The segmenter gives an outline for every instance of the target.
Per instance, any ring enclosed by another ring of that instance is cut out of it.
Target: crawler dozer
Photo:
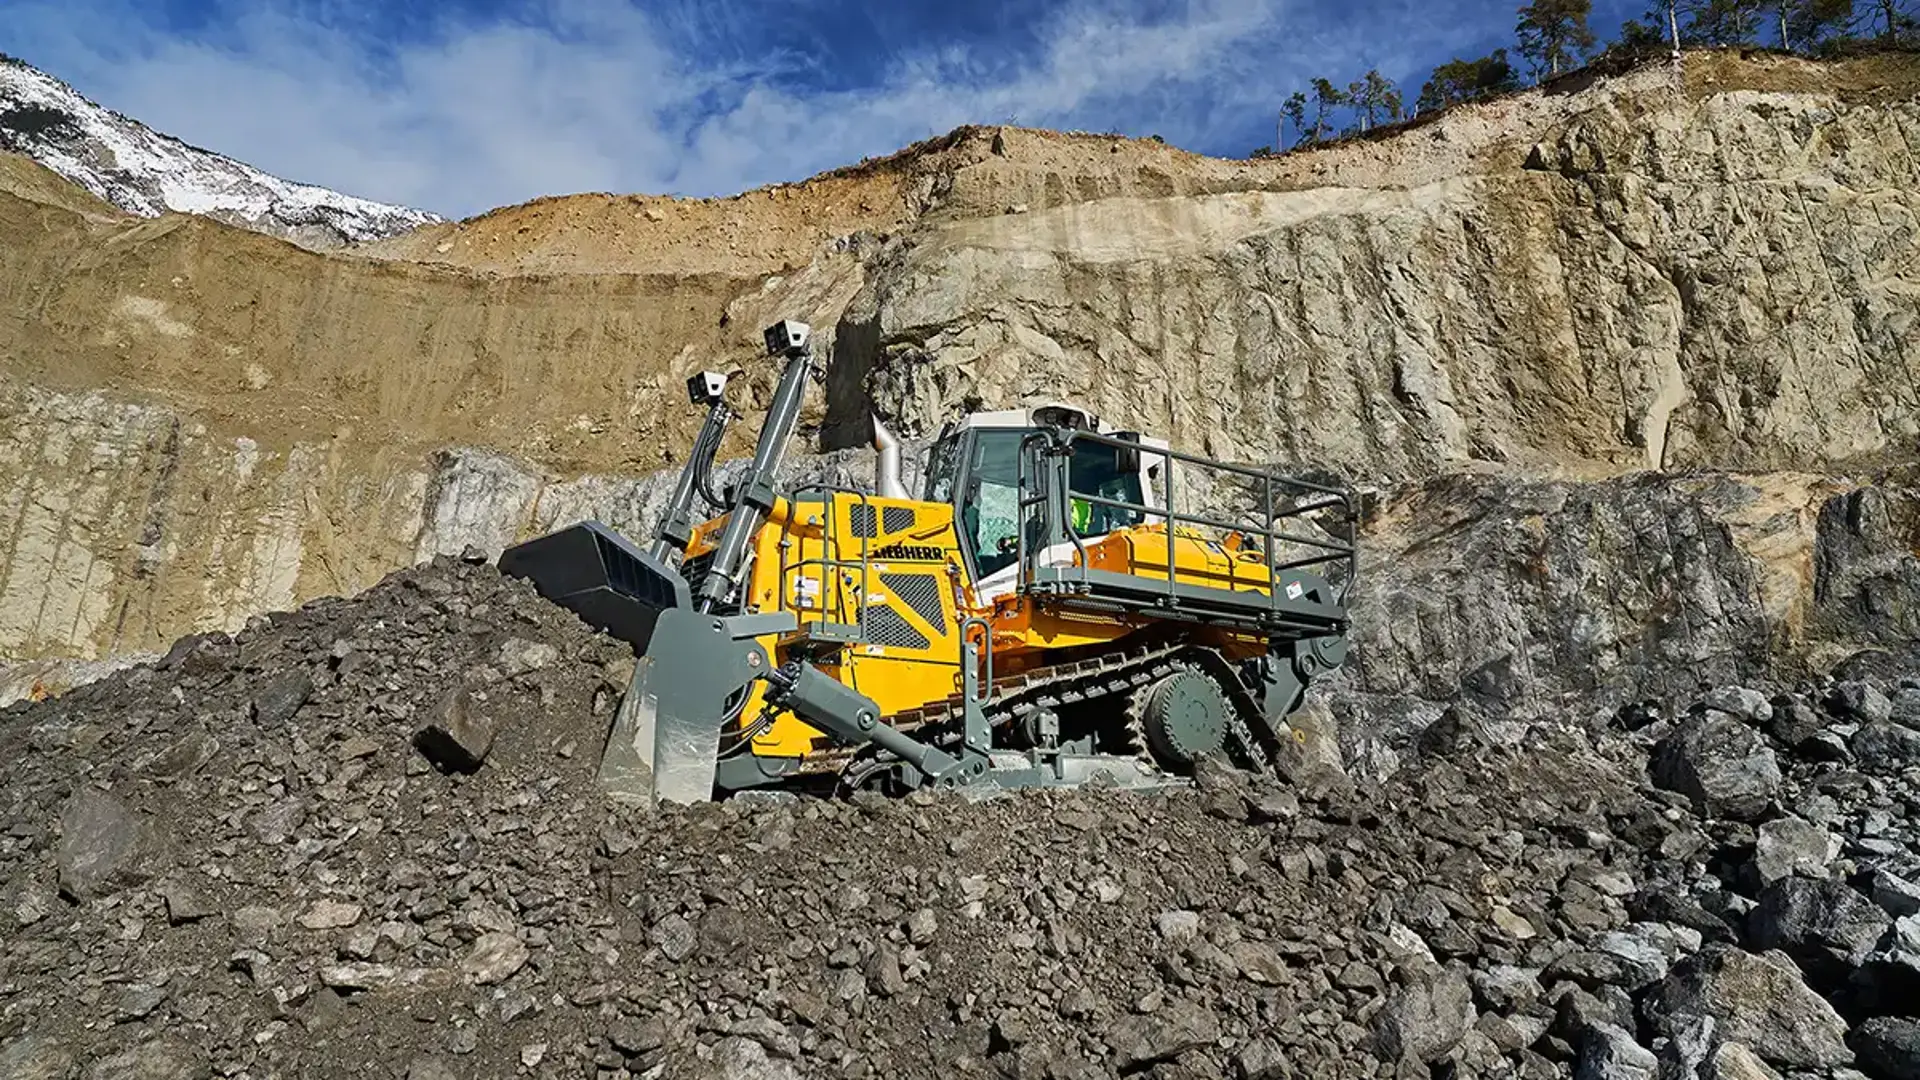
[[[713,491],[713,462],[733,412],[724,399],[725,378],[705,372],[689,380],[689,399],[708,413],[656,533],[644,547],[591,520],[507,548],[498,565],[636,650],[636,671],[602,752],[601,784],[616,799],[691,803],[762,788],[837,793],[1108,784],[1140,788],[1185,783],[1206,755],[1254,772],[1275,768],[1309,684],[1343,663],[1356,555],[1350,497],[1339,489],[1182,452],[1139,433],[1111,430],[1083,410],[1061,404],[971,415],[944,428],[930,450],[918,499],[901,484],[901,443],[875,418],[876,490],[776,483],[809,383],[825,379],[803,323],[783,322],[765,330],[767,352],[785,364],[750,464],[724,492]],[[1202,473],[1239,494],[1241,510],[1182,514],[1174,496]]]

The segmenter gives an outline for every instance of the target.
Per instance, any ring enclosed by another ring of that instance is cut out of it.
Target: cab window
[[[1076,441],[1069,467],[1069,487],[1075,492],[1138,505],[1143,503],[1139,472],[1121,471],[1116,447],[1089,441]],[[1084,538],[1103,535],[1114,530],[1141,524],[1145,521],[1145,512],[1109,507],[1075,499],[1071,508],[1073,532]]]
[[[1025,430],[982,430],[975,433],[968,475],[969,492],[962,514],[962,531],[982,578],[1014,562],[1017,556],[1016,540],[1020,516],[1018,483],[1020,446]]]

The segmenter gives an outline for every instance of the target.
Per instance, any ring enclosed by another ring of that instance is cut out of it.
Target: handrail
[[[1016,472],[1020,525],[1015,540],[1022,587],[1033,584],[1042,552],[1028,553],[1027,534],[1035,510],[1057,499],[1062,505],[1049,508],[1057,521],[1070,521],[1068,510],[1074,500],[1164,520],[1167,543],[1166,587],[1170,603],[1178,598],[1176,549],[1183,524],[1230,531],[1261,540],[1262,564],[1268,568],[1267,606],[1276,611],[1281,607],[1281,574],[1287,570],[1344,562],[1348,572],[1336,588],[1343,603],[1358,575],[1357,531],[1350,494],[1334,487],[1162,447],[1155,447],[1094,432],[1043,430],[1031,433],[1021,441]],[[1070,465],[1074,445],[1081,441],[1165,459],[1165,508],[1073,490]],[[1177,510],[1172,464],[1175,460],[1259,481],[1263,522],[1260,526]],[[1278,523],[1313,512],[1337,508],[1346,510],[1346,538],[1321,539],[1282,530]],[[1275,486],[1328,496],[1275,512]],[[1324,553],[1276,563],[1275,543],[1286,543],[1316,549]],[[1029,447],[1040,442],[1047,446],[1036,458],[1034,494],[1026,495]],[[1076,561],[1084,572],[1087,564],[1085,544],[1069,524],[1058,529],[1073,543],[1080,557]],[[1042,466],[1040,457],[1056,457],[1062,464]]]
[[[822,568],[823,594],[821,600],[820,617],[825,619],[829,610],[837,610],[844,621],[848,605],[844,587],[838,575],[829,572],[857,567],[863,586],[870,577],[872,535],[861,536],[859,560],[826,557],[804,558],[788,563],[783,542],[777,601],[781,610],[787,608],[787,585],[800,570],[811,565]],[[788,501],[797,507],[799,493],[814,491],[830,494],[841,493],[852,495],[856,500],[853,505],[870,506],[873,495],[859,489],[842,485],[809,484],[794,489]],[[840,551],[834,500],[823,499],[824,517],[821,541],[823,550]],[[855,617],[852,623],[863,640],[867,638],[866,616],[868,604],[857,604]],[[825,587],[830,576],[836,602],[830,609]],[[877,508],[873,513],[877,531],[881,517]],[[796,621],[801,613],[795,607]]]

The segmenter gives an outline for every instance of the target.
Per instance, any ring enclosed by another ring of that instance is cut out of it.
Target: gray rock
[[[1840,683],[1834,686],[1826,701],[1827,707],[1838,717],[1864,724],[1884,722],[1891,718],[1892,704],[1882,692],[1868,683],[1855,681]]]
[[[444,772],[470,774],[478,770],[487,758],[501,725],[493,710],[482,708],[475,700],[470,688],[461,684],[445,692],[431,709],[426,723],[416,733],[413,744],[434,766]]]
[[[665,1044],[667,1034],[665,1022],[656,1016],[643,1019],[627,1018],[616,1023],[608,1030],[607,1037],[610,1044],[624,1055],[632,1057],[658,1049]]]
[[[1655,1015],[1650,1018],[1665,1037],[1654,1039],[1662,1077],[1692,1080],[1703,1073],[1715,1047],[1716,1022],[1709,1016],[1689,1014],[1685,1015]]]
[[[530,954],[529,946],[513,933],[494,931],[482,935],[476,939],[460,965],[463,976],[469,981],[478,985],[493,985],[504,981],[520,970],[528,961]]]
[[[1688,796],[1697,811],[1712,816],[1747,820],[1759,816],[1769,805],[1782,779],[1776,758],[1761,735],[1729,716],[1712,712],[1689,718],[1655,746],[1649,766],[1656,785]]]
[[[12,914],[21,927],[33,925],[48,917],[59,902],[54,890],[37,882],[30,881],[22,885],[14,901]]]
[[[149,881],[164,863],[165,851],[157,831],[114,797],[91,788],[82,788],[69,798],[62,811],[56,856],[61,893],[83,902]]]
[[[1738,686],[1717,688],[1705,695],[1699,702],[1701,706],[1727,713],[1749,723],[1761,724],[1773,718],[1774,709],[1766,696],[1758,691]]]
[[[1852,1033],[1849,1042],[1859,1057],[1860,1065],[1871,1072],[1893,1080],[1920,1080],[1920,1020],[1890,1017],[1876,1017],[1866,1021]]]
[[[1889,718],[1892,722],[1910,728],[1920,729],[1920,688],[1901,688],[1892,695]]]
[[[176,878],[164,882],[159,890],[166,905],[169,922],[174,925],[183,925],[216,915],[221,909],[209,901],[203,893],[187,882]]]
[[[1842,982],[1851,970],[1862,964],[1892,922],[1883,911],[1845,883],[1831,880],[1814,881],[1802,878],[1785,878],[1765,888],[1748,919],[1751,942],[1760,949],[1781,949],[1818,981]]]
[[[308,807],[299,799],[287,799],[266,808],[254,815],[249,823],[252,832],[262,843],[272,846],[284,843],[295,835],[306,819]]]
[[[1920,731],[1887,721],[1862,724],[1849,743],[1854,758],[1863,766],[1892,770],[1896,770],[1920,761]]]
[[[1442,1060],[1471,1028],[1476,1016],[1468,980],[1451,971],[1409,973],[1407,984],[1394,989],[1372,1024],[1376,1055],[1389,1062],[1410,1059],[1429,1064]]]
[[[1845,1043],[1846,1024],[1828,1002],[1809,988],[1790,964],[1721,945],[1707,945],[1700,953],[1678,962],[1652,994],[1647,1013],[1672,1038],[1675,1026],[1690,1017],[1712,1018],[1718,1038],[1746,1044],[1771,1064],[1788,1068],[1828,1068],[1852,1063],[1852,1054]]]
[[[1593,952],[1611,957],[1616,961],[1619,976],[1608,981],[1632,991],[1636,991],[1665,977],[1672,960],[1681,950],[1675,947],[1671,932],[1657,924],[1641,923],[1628,932],[1612,931],[1597,936],[1589,945]]]
[[[1193,1002],[1176,999],[1144,1018],[1127,1018],[1108,1031],[1107,1040],[1114,1052],[1114,1065],[1120,1072],[1134,1071],[1157,1062],[1169,1060],[1187,1051],[1214,1044],[1221,1036],[1221,1026],[1217,1017],[1209,1010]]]
[[[263,944],[286,923],[279,910],[256,905],[248,905],[235,910],[230,917],[236,938],[245,943],[256,945]]]
[[[891,997],[905,993],[908,987],[902,968],[899,951],[888,942],[882,941],[877,943],[866,967],[869,990],[882,997]]]
[[[1701,1080],[1780,1080],[1779,1074],[1764,1063],[1751,1049],[1740,1043],[1730,1041],[1720,1045],[1713,1053],[1700,1073]]]
[[[61,1041],[49,1036],[29,1034],[11,1040],[0,1046],[0,1076],[9,1080],[63,1080],[71,1074],[75,1061],[73,1053]]]
[[[791,1063],[773,1058],[762,1044],[748,1037],[730,1035],[723,1038],[715,1045],[709,1069],[702,1072],[719,1080],[799,1080],[800,1075]]]
[[[168,991],[164,986],[137,982],[125,988],[116,1000],[116,1019],[123,1021],[144,1019],[152,1014],[168,998]]]
[[[364,912],[360,905],[341,902],[322,898],[299,917],[298,922],[309,930],[324,930],[348,928],[358,923]]]
[[[1471,986],[1483,1006],[1496,1012],[1507,1013],[1524,1007],[1539,999],[1544,991],[1539,979],[1539,971],[1508,965],[1495,965],[1487,969],[1474,971],[1470,977]]]
[[[1285,1051],[1281,1045],[1272,1038],[1258,1037],[1243,1045],[1234,1056],[1234,1063],[1238,1080],[1292,1080],[1292,1071],[1288,1065]]]
[[[172,1036],[161,1036],[130,1049],[95,1061],[86,1073],[87,1080],[202,1080],[210,1075],[210,1068],[204,1053],[183,1040]]]
[[[1292,737],[1281,740],[1277,763],[1281,775],[1293,785],[1310,789],[1331,784],[1336,785],[1346,780],[1347,772],[1340,740],[1339,724],[1325,700],[1318,695],[1309,694],[1301,707],[1286,719]]]
[[[938,918],[931,908],[921,908],[908,918],[906,929],[909,939],[914,945],[925,945],[932,941],[938,929]]]
[[[1627,1031],[1613,1025],[1598,1025],[1588,1029],[1581,1041],[1578,1058],[1574,1073],[1576,1080],[1651,1080],[1656,1074],[1657,1062],[1653,1052],[1639,1045]]]
[[[209,733],[202,731],[183,736],[153,758],[146,766],[145,773],[156,780],[172,781],[182,779],[195,773],[215,756],[220,746],[219,740]]]
[[[1827,721],[1818,711],[1799,699],[1776,700],[1772,716],[1763,726],[1768,734],[1789,748],[1798,748],[1817,736],[1827,726]]]
[[[1870,898],[1891,916],[1899,917],[1920,913],[1920,886],[1880,867],[1866,872],[1864,887]]]
[[[306,671],[297,669],[279,674],[268,681],[255,694],[252,701],[252,710],[255,721],[263,726],[277,725],[291,720],[311,696],[314,686]]]
[[[1291,981],[1291,975],[1288,965],[1272,945],[1264,942],[1240,941],[1230,945],[1226,951],[1240,975],[1256,985],[1278,985]]]
[[[1201,921],[1198,913],[1185,910],[1170,910],[1161,913],[1156,919],[1155,926],[1161,937],[1173,946],[1183,945],[1194,940],[1198,935]]]
[[[495,655],[495,665],[503,677],[511,678],[545,669],[558,660],[560,655],[558,649],[550,643],[532,641],[515,637],[501,644]]]
[[[1765,885],[1789,876],[1824,877],[1828,866],[1840,853],[1840,840],[1825,829],[1796,817],[1787,817],[1765,823],[1758,829],[1754,867],[1760,883]]]

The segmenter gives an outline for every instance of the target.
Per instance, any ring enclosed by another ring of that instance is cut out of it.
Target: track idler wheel
[[[1207,674],[1193,669],[1182,669],[1166,676],[1147,689],[1142,724],[1147,741],[1155,757],[1168,767],[1181,771],[1190,770],[1201,756],[1223,752],[1228,732],[1231,704],[1217,682]]]

